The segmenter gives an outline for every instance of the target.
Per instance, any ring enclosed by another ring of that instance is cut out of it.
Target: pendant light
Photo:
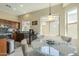
[[[51,3],[49,3],[49,12],[48,19],[50,22],[53,18],[52,14],[51,13]]]

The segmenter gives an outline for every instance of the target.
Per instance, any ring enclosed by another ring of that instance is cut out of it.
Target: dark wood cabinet
[[[0,56],[6,56],[7,54],[7,39],[5,38],[1,39],[0,40]]]

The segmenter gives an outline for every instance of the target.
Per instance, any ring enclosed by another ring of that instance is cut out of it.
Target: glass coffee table
[[[47,44],[46,41],[43,41],[42,43],[39,41],[35,43],[38,43],[35,45],[32,44],[32,46],[33,50],[43,55],[44,56],[71,56],[76,55],[74,54],[78,52],[75,50],[76,49],[72,47],[72,46],[65,43],[61,43],[57,42],[56,44],[56,42],[53,44]]]

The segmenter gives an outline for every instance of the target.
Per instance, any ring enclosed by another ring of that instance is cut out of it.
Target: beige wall
[[[32,12],[30,14],[33,15],[27,18],[27,17],[24,17],[23,19],[26,19],[27,20],[29,19],[30,21],[33,21],[36,20],[39,21],[41,17],[46,16],[49,14],[49,9],[48,8],[42,9],[34,12]],[[63,19],[65,18],[60,16],[62,16],[65,14],[63,13],[64,12],[62,7],[62,5],[57,5],[57,6],[52,7],[52,13],[55,13],[56,15],[59,15],[61,20],[60,20],[60,35],[64,35],[64,24],[62,23],[64,20]],[[38,22],[38,25],[33,26],[31,25],[31,28],[33,28],[35,31],[39,32],[40,31],[40,22]],[[61,24],[63,24],[62,26]],[[62,27],[63,27],[63,28]],[[62,29],[61,29],[62,28]],[[62,32],[61,32],[62,31]]]
[[[75,4],[70,4],[66,6],[65,6],[63,10],[64,10],[64,15],[60,16],[63,17],[65,16],[65,11],[69,10],[73,8],[77,8],[78,10],[78,15],[79,16],[79,9],[79,4],[77,4],[73,3]],[[76,46],[78,50],[78,55],[79,53],[79,17],[78,20],[77,26],[78,24],[78,31],[77,29],[78,35],[78,39],[72,39],[71,43],[75,46]],[[62,19],[62,24],[61,25],[63,25],[63,24],[66,25],[65,24],[63,20]],[[64,28],[62,27],[61,29],[65,29],[65,27]]]
[[[60,35],[65,35],[65,11],[69,9],[77,7],[78,9],[79,7],[78,8],[79,4],[66,4],[64,7],[61,3],[60,5],[53,6],[52,9],[52,15],[53,13],[59,15],[60,17],[60,30],[59,28],[60,32]],[[21,17],[21,21],[23,19],[31,21],[31,22],[35,20],[39,21],[41,17],[49,15],[48,14],[49,10],[50,9],[46,8],[44,9],[43,9],[36,11],[25,14],[25,15],[30,14],[30,16],[28,17],[24,17],[24,14],[23,16],[22,14],[23,17]],[[31,29],[32,27],[35,31],[39,32],[40,30],[40,22],[38,22],[38,25],[32,26],[31,24]],[[79,33],[78,32],[78,34],[79,34]],[[78,36],[79,38],[79,35]]]
[[[78,9],[78,17],[79,15],[79,4],[68,4],[64,6],[61,5],[63,4],[52,7],[52,13],[54,13],[60,16],[60,30],[59,28],[60,32],[60,35],[65,35],[65,11],[72,8],[77,7]],[[48,8],[44,8],[46,9],[43,9],[33,12],[30,13],[31,17],[26,18],[28,17],[21,18],[23,17],[20,18],[32,21],[35,20],[39,21],[40,20],[40,17],[48,15]],[[78,39],[73,39],[71,43],[77,47],[78,49],[78,53],[79,51],[79,43],[78,45],[79,39],[79,16],[78,18]],[[32,27],[35,31],[39,32],[40,30],[40,22],[37,24],[39,25],[33,26],[31,24],[31,29]]]
[[[0,19],[10,20],[13,21],[17,21],[18,23],[18,17],[15,16],[6,12],[0,11]]]

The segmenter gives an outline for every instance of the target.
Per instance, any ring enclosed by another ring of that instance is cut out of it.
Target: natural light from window
[[[66,18],[67,16],[66,21],[66,34],[65,32],[66,36],[71,37],[75,39],[77,39],[77,33],[78,35],[77,30],[77,9],[76,8],[69,11],[67,11]]]

